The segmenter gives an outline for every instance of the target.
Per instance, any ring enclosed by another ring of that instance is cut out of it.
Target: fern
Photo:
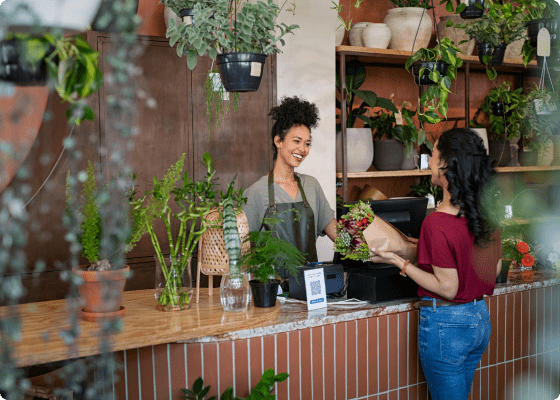
[[[82,187],[82,199],[83,203],[82,210],[83,217],[81,241],[82,247],[82,255],[91,263],[96,263],[99,259],[99,243],[101,235],[101,229],[100,218],[96,201],[97,187],[95,177],[95,172],[92,163],[88,159],[88,166],[86,170],[87,178]]]

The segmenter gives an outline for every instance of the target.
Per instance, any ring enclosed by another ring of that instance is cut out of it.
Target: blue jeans
[[[485,302],[481,300],[460,305],[443,307],[420,307],[419,346],[420,358],[431,396],[433,400],[467,400],[476,368],[489,342],[491,330],[489,313]],[[424,296],[422,300],[432,300],[429,296]]]

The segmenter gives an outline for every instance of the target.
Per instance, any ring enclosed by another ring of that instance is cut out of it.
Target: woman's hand
[[[383,252],[378,252],[370,258],[370,261],[374,263],[382,263],[396,265],[398,264],[398,255],[392,252],[386,251],[381,251]]]

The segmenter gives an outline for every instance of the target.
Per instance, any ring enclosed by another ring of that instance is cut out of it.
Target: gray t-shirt
[[[330,222],[334,217],[334,212],[327,200],[319,183],[314,177],[302,174],[298,174],[301,181],[303,190],[314,214],[315,228],[316,235],[324,235],[323,230]],[[248,203],[242,207],[247,217],[250,231],[256,231],[261,228],[262,220],[269,205],[268,192],[268,176],[263,176],[251,186],[244,193],[248,198]],[[286,203],[299,202],[303,201],[300,190],[295,199],[291,198],[280,185],[274,182],[274,194],[276,203]]]

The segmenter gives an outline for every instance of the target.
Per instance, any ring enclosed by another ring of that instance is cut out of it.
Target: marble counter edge
[[[317,327],[355,320],[415,310],[419,309],[418,298],[409,298],[374,304],[346,308],[329,303],[328,312],[338,312],[334,315],[318,316],[310,315],[308,311],[300,308],[293,310],[292,302],[282,304],[281,314],[287,312],[292,316],[299,314],[307,314],[307,316],[298,321],[273,323],[260,327],[229,332],[223,334],[176,341],[178,343],[206,343],[245,339],[286,332]],[[560,285],[560,276],[533,282],[496,284],[493,295],[488,297],[547,287],[556,285]],[[352,312],[352,308],[360,309]]]

